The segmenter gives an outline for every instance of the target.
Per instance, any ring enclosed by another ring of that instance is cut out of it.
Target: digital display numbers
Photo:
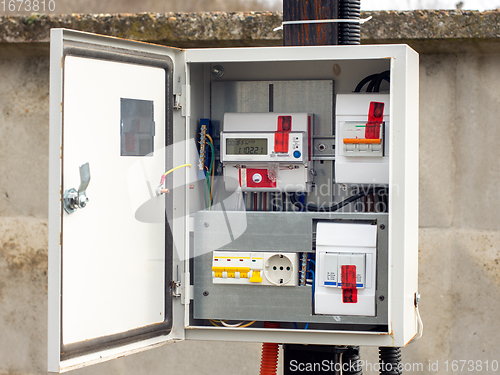
[[[226,138],[226,155],[267,155],[268,151],[268,142],[267,138]]]

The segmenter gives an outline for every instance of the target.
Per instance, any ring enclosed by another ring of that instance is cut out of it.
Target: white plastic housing
[[[361,224],[318,223],[317,227],[316,248],[316,258],[317,276],[315,282],[315,314],[336,315],[375,316],[376,266],[377,253],[376,249],[377,241],[377,225]],[[343,265],[356,265],[357,277],[356,283],[357,293],[357,303],[344,303],[342,296],[342,288],[341,269]]]

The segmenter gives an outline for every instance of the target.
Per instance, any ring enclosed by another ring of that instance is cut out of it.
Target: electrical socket
[[[266,279],[270,284],[278,286],[296,286],[298,281],[298,253],[265,253],[264,258],[264,275]]]

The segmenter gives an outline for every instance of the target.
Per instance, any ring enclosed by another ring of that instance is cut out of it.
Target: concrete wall
[[[497,117],[500,100],[499,42],[466,38],[434,41],[423,39],[409,41],[421,52],[420,85],[420,272],[421,312],[425,325],[424,337],[403,350],[403,361],[410,363],[423,363],[425,371],[408,373],[447,373],[444,360],[500,360],[497,347],[500,337],[500,271],[500,129]],[[48,51],[46,44],[6,43],[0,45],[0,375],[46,373],[47,271],[48,117],[49,96]],[[254,374],[258,373],[260,344],[184,342],[79,370],[74,374],[214,374]],[[362,348],[362,358],[374,364],[377,360],[376,349]],[[391,40],[386,34],[364,38],[373,42]],[[428,371],[428,363],[439,361],[439,371]],[[454,373],[484,373],[480,371],[459,371]]]

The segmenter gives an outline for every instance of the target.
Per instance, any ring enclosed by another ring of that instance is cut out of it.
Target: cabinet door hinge
[[[181,282],[179,281],[173,281],[172,284],[172,293],[173,297],[181,297]]]
[[[182,107],[181,100],[182,94],[180,93],[176,93],[178,94],[174,94],[174,103],[173,108],[176,109],[181,109]]]

